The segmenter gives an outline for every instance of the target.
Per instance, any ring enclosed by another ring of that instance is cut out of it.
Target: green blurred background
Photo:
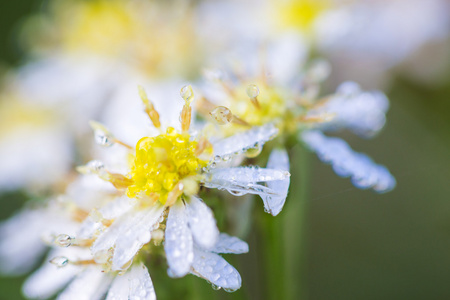
[[[446,70],[439,84],[421,84],[395,70],[392,83],[385,91],[392,102],[386,127],[374,140],[362,140],[350,134],[342,135],[356,151],[368,153],[376,162],[386,165],[397,178],[398,186],[393,192],[381,195],[353,188],[348,179],[338,178],[329,166],[320,163],[316,157],[295,149],[293,163],[303,163],[306,159],[311,170],[311,178],[305,178],[298,174],[298,180],[309,183],[309,191],[300,191],[302,183],[294,185],[284,210],[277,219],[272,219],[274,226],[284,233],[286,243],[292,242],[305,232],[305,251],[293,250],[280,259],[293,270],[301,270],[296,273],[285,272],[283,280],[299,283],[298,289],[309,299],[450,299],[450,70]],[[213,297],[218,299],[239,298],[263,299],[267,294],[269,285],[255,277],[267,256],[258,242],[261,232],[255,231],[249,237],[250,253],[234,259],[235,265],[242,275],[244,288],[239,293],[231,294],[209,290],[202,298],[206,299]],[[14,39],[18,22],[26,15],[40,8],[36,0],[0,1],[0,66],[7,68],[21,63],[21,56]],[[0,278],[0,299],[5,300],[23,299],[19,289],[24,278]],[[20,207],[25,198],[21,194],[1,196],[0,218],[4,219]],[[301,216],[299,208],[303,207],[306,218],[304,230],[290,224],[292,220]],[[258,213],[254,222],[259,222],[269,216],[262,216],[262,204],[257,201]],[[199,289],[208,288],[207,284],[186,278],[185,283],[198,285]],[[302,192],[309,194],[307,203],[298,203]],[[155,282],[159,299],[165,299],[165,295]],[[305,262],[304,270],[300,266],[301,262]],[[301,276],[305,283],[300,286]],[[190,295],[195,299],[201,295]]]

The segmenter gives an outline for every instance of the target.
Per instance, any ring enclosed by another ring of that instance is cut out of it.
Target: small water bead
[[[228,161],[232,158],[231,157],[230,155],[226,155],[222,157],[222,160],[224,161]]]
[[[248,97],[253,99],[257,97],[260,93],[260,92],[259,88],[255,85],[253,84],[249,84],[246,89],[246,94],[247,92]]]
[[[66,234],[60,234],[55,238],[54,243],[58,246],[63,247],[67,247],[71,246],[75,238],[72,237]]]
[[[193,94],[192,86],[191,85],[187,85],[182,87],[180,93],[181,97],[185,100],[187,104],[190,104],[192,101],[194,97],[194,92]]]
[[[77,171],[83,174],[99,174],[103,172],[105,168],[104,164],[100,161],[98,160],[93,160],[89,162],[86,165],[77,167]]]
[[[212,288],[215,290],[220,290],[221,288],[221,287],[214,284],[211,284]]]
[[[224,288],[223,290],[230,293],[233,292],[237,291],[239,289],[235,288],[236,289],[230,288]]]
[[[226,107],[222,106],[219,106],[210,112],[210,114],[215,120],[219,125],[225,125],[229,123],[233,120],[233,115],[231,111],[231,110]]]
[[[50,260],[49,262],[57,266],[58,267],[64,267],[68,265],[69,261],[70,260],[66,257],[62,256],[57,256]]]
[[[262,151],[263,147],[261,144],[258,143],[254,145],[254,147],[247,149],[246,149],[245,153],[244,153],[246,157],[251,158],[257,157]]]
[[[90,125],[94,131],[94,135],[95,141],[98,145],[105,147],[109,147],[113,145],[114,143],[114,137],[105,126],[100,123],[93,121],[89,121]]]
[[[95,262],[100,263],[98,264],[103,264],[107,263],[111,256],[111,255],[110,251],[106,250],[102,250],[100,251],[99,251],[94,254],[94,258]]]

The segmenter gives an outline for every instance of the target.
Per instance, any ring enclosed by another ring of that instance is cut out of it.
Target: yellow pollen
[[[262,83],[257,85],[248,85],[244,84],[236,88],[237,97],[231,99],[230,104],[230,109],[234,115],[238,117],[247,123],[254,126],[258,126],[281,119],[285,118],[287,110],[287,102],[281,92]],[[252,101],[247,100],[249,96],[253,96],[253,100],[257,98],[257,105]]]
[[[274,2],[275,7],[274,11],[277,11],[278,22],[281,27],[290,28],[296,28],[302,31],[307,32],[311,31],[313,25],[316,20],[322,13],[331,8],[332,8],[332,4],[330,0],[288,0],[284,1],[280,1]]]
[[[198,141],[190,141],[190,136],[185,133],[179,133],[173,128],[169,127],[165,133],[155,137],[145,137],[138,141],[136,148],[136,155],[131,167],[131,179],[133,183],[127,188],[127,196],[134,197],[141,192],[158,200],[164,205],[167,201],[169,194],[178,197],[183,193],[180,190],[180,181],[187,177],[198,174],[201,169],[207,165],[207,161],[197,157],[198,149]],[[172,198],[170,204],[175,201]]]

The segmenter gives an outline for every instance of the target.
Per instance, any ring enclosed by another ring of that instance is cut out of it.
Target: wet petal
[[[284,170],[268,169],[252,166],[248,167],[223,168],[213,169],[207,174],[211,177],[211,180],[219,180],[242,182],[242,183],[253,182],[251,183],[259,182],[274,181],[286,179],[290,176],[289,172]]]
[[[215,246],[211,250],[211,252],[220,253],[229,253],[236,254],[247,253],[249,250],[248,244],[238,238],[233,236],[229,236],[229,235],[225,233],[221,233],[219,237],[218,241]]]
[[[21,274],[30,270],[41,256],[46,249],[46,246],[43,241],[43,237],[64,234],[74,235],[76,224],[70,220],[66,214],[60,212],[54,202],[50,202],[48,206],[41,209],[31,210],[25,210],[5,221],[0,224],[0,271],[9,274]]]
[[[210,282],[216,286],[232,291],[239,289],[241,286],[241,279],[240,275],[236,269],[232,266],[224,259],[220,256],[214,253],[207,252],[200,250],[196,249],[194,252],[194,260],[192,268],[191,273],[195,275],[205,279]]]
[[[338,138],[331,138],[324,135],[319,131],[304,131],[301,137],[308,147],[316,153],[321,161],[331,164],[336,174],[342,177],[350,177],[353,184],[358,188],[364,189],[371,188],[380,193],[386,192],[392,190],[396,184],[396,180],[388,170],[383,166],[375,164],[367,155],[355,152],[350,148],[346,142]]]
[[[138,299],[143,300],[156,300],[156,296],[152,282],[149,274],[147,268],[142,264],[132,266],[130,270],[123,275],[118,275],[114,280],[109,290],[106,300]]]
[[[41,267],[28,277],[23,286],[23,292],[26,297],[31,298],[49,298],[54,295],[66,285],[80,271],[79,267],[71,265],[70,264],[62,268],[60,268],[53,264],[49,263],[49,260],[55,257],[64,255],[64,251],[58,249],[51,252],[47,257]],[[69,250],[68,248],[63,250]]]
[[[254,194],[262,196],[260,197],[269,196],[282,196],[274,190],[263,185],[254,183],[244,183],[232,181],[220,180],[210,180],[203,183],[204,186],[210,188],[216,188],[220,190],[226,190],[232,194],[236,196],[241,196],[247,194]]]
[[[317,113],[326,113],[334,116],[331,120],[323,125],[325,129],[334,129],[347,128],[359,135],[365,137],[370,137],[374,135],[382,129],[386,121],[386,113],[389,107],[389,101],[383,93],[378,91],[364,91],[360,89],[359,85],[353,82],[345,82],[338,87],[337,93],[330,98],[326,103],[317,110],[311,112],[312,114]]]
[[[41,239],[42,222],[46,220],[39,214],[44,213],[43,209],[34,211],[26,210],[19,213],[7,220],[1,223],[0,228],[0,269],[2,273],[15,274],[21,274],[25,273],[31,269],[46,249],[46,247]]]
[[[130,198],[124,196],[122,197],[118,197],[113,200],[109,202],[104,206],[100,208],[97,212],[92,212],[82,223],[77,233],[76,237],[82,239],[90,239],[97,235],[99,231],[103,230],[105,226],[102,224],[102,220],[109,220],[116,219],[128,212],[132,208],[134,203]]]
[[[88,267],[74,279],[64,291],[58,296],[57,300],[77,300],[86,299],[93,300],[102,299],[106,292],[111,281],[111,278],[102,272],[101,268],[94,266]]]
[[[290,183],[290,176],[282,180],[272,181],[267,183],[268,187],[275,191],[279,196],[267,195],[262,197],[264,204],[265,210],[274,216],[278,215],[282,209],[286,200]],[[268,161],[267,167],[272,169],[276,169],[285,171],[289,171],[289,158],[286,149],[274,149],[271,154]]]
[[[219,235],[219,231],[217,227],[215,218],[214,218],[212,210],[200,199],[195,197],[191,197],[190,201],[187,205],[187,212],[189,228],[191,229],[192,235],[197,245],[204,249],[209,249],[213,247],[217,241]]]
[[[166,225],[165,236],[165,242],[164,246],[168,264],[169,266],[169,275],[172,277],[181,277],[185,275],[189,272],[193,259],[193,242],[191,232],[188,227],[187,220],[186,209],[184,205],[173,205],[170,209]]]
[[[142,211],[132,211],[122,216],[116,221],[100,235],[94,244],[91,249],[94,255],[102,251],[106,251],[114,247],[113,263],[112,268],[114,270],[119,270],[130,261],[143,245],[149,242],[151,238],[151,232],[154,226],[159,220],[164,209],[161,205],[157,205]]]
[[[222,157],[231,156],[237,154],[243,153],[248,150],[257,147],[261,147],[265,143],[273,138],[278,133],[278,129],[272,124],[268,124],[261,126],[257,127],[253,127],[252,129],[239,133],[227,138],[218,141],[213,143],[214,153],[215,156]]]

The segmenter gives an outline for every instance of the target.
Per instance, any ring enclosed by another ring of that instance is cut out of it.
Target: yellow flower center
[[[127,189],[127,196],[133,197],[142,192],[163,204],[167,201],[169,193],[177,188],[177,184],[187,177],[197,175],[201,169],[207,165],[207,161],[198,157],[199,142],[190,140],[189,134],[185,133],[179,133],[173,128],[169,127],[166,133],[155,137],[145,137],[138,141],[136,148],[136,155],[131,167],[131,178],[133,182]]]
[[[294,27],[306,32],[310,31],[313,24],[317,17],[325,11],[331,8],[332,5],[330,0],[286,0],[288,1],[276,2],[275,4],[277,7],[276,11],[278,12],[277,16],[278,21],[281,27],[286,27],[290,28]]]
[[[256,98],[259,105],[256,107],[249,98],[247,92],[249,85],[247,84],[243,84],[236,89],[236,97],[230,102],[230,109],[234,114],[248,123],[257,126],[272,122],[276,119],[281,118],[286,113],[286,103],[280,92],[271,87],[268,87],[264,84],[258,84],[259,93]]]

